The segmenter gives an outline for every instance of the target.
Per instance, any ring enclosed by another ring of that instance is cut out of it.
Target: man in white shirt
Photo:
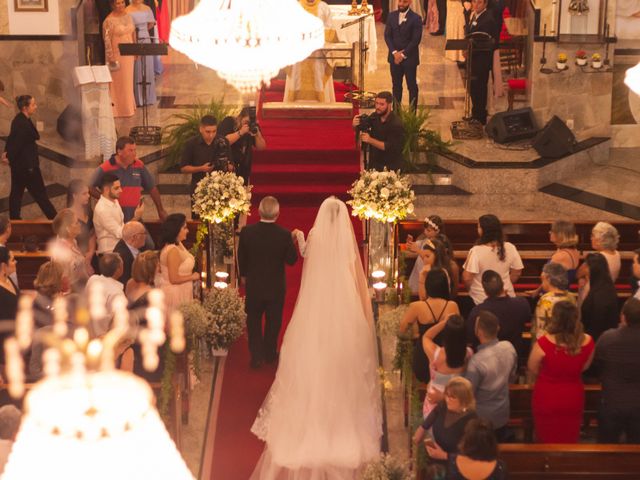
[[[122,275],[123,269],[123,262],[119,254],[115,253],[104,253],[99,260],[100,275],[92,275],[88,280],[85,289],[87,293],[96,288],[100,288],[104,297],[107,312],[112,312],[112,306],[113,302],[117,297],[124,296],[123,285],[117,279]],[[111,319],[111,315],[106,315],[102,318],[92,319],[91,327],[94,335],[99,336],[104,335],[109,329]]]
[[[112,252],[115,246],[122,237],[122,231],[124,224],[124,214],[119,204],[118,199],[122,191],[122,187],[119,179],[115,174],[107,173],[103,175],[101,186],[101,196],[95,207],[93,219],[97,240],[97,255]],[[135,210],[133,220],[139,221],[144,211],[144,204],[141,202]]]

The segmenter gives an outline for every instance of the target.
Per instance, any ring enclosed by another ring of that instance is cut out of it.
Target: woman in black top
[[[608,264],[606,259],[601,253],[592,253],[587,256],[586,261],[589,272],[589,281],[590,287],[589,292],[582,304],[581,309],[581,319],[584,326],[584,331],[593,337],[595,342],[603,332],[618,325],[619,319],[619,309],[616,289],[610,274]]]
[[[498,460],[498,446],[491,422],[480,418],[470,420],[465,427],[464,434],[458,446],[458,454],[449,455],[447,470],[447,480],[468,480],[481,478],[485,480],[502,480],[507,478],[506,470],[502,462]]]
[[[0,246],[0,320],[15,322],[20,291],[10,277],[16,270],[16,261],[12,252],[6,246]],[[3,328],[0,332],[0,364],[5,365],[4,340],[13,334],[12,328]]]
[[[422,424],[416,431],[413,437],[413,441],[417,446],[423,439],[426,431],[432,428],[432,438],[425,441],[427,452],[432,459],[446,461],[450,454],[458,453],[458,445],[463,435],[467,423],[477,417],[475,410],[475,400],[471,383],[463,377],[454,377],[448,383],[444,392],[444,401],[439,403],[437,407],[429,414]]]

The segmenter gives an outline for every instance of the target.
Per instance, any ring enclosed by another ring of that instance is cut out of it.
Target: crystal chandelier
[[[324,43],[324,27],[321,20],[303,9],[296,0],[203,0],[187,15],[179,17],[172,22],[169,44],[175,49],[185,54],[194,61],[217,71],[220,76],[243,93],[254,91],[277,75],[280,69],[305,59],[314,51],[322,47]]]
[[[624,82],[635,94],[640,95],[640,63],[626,71],[625,78]]]

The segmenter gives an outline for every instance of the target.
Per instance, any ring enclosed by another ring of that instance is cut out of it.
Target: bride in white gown
[[[278,372],[251,431],[267,443],[250,480],[355,480],[365,463],[379,456],[381,431],[381,400],[377,370],[378,358],[370,299],[353,229],[346,206],[342,201],[331,196],[322,203],[306,244],[303,238],[298,242],[304,261],[301,285],[295,308],[282,344]]]

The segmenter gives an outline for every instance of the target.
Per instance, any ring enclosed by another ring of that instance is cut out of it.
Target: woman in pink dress
[[[135,25],[132,18],[125,10],[125,0],[111,0],[112,10],[103,23],[103,34],[105,45],[105,52],[107,63],[111,71],[112,81],[110,88],[114,117],[130,117],[134,115],[136,108],[134,96],[134,56],[121,56],[118,47],[121,43],[136,43]]]
[[[541,443],[577,443],[584,409],[584,387],[582,381],[582,372],[588,368],[593,358],[594,342],[591,336],[583,333],[583,326],[579,319],[579,311],[575,305],[568,301],[560,301],[554,305],[551,318],[547,327],[547,333],[534,344],[528,362],[528,370],[537,378],[534,388],[532,402],[532,409],[537,440]]]
[[[168,311],[175,309],[181,304],[193,300],[193,282],[200,279],[199,273],[193,271],[195,263],[195,259],[184,246],[182,242],[186,239],[188,232],[185,215],[176,213],[168,216],[161,226],[159,249],[161,249],[160,256],[160,273],[157,277],[155,283],[164,293],[165,301]]]

